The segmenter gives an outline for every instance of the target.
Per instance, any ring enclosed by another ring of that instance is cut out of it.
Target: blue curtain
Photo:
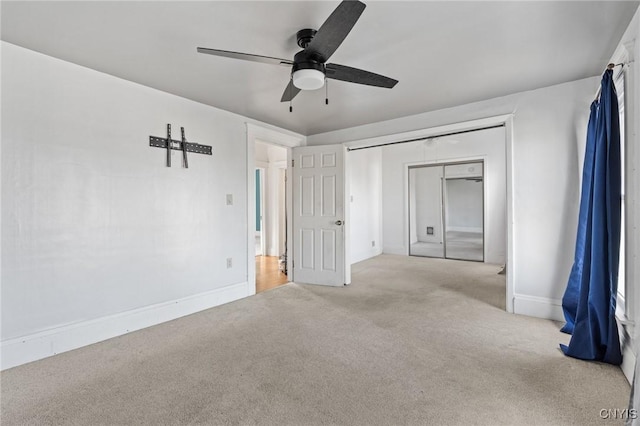
[[[569,345],[560,345],[566,355],[585,360],[595,360],[617,365],[621,364],[622,358],[615,315],[619,260],[621,217],[621,170],[619,114],[617,96],[613,80],[613,70],[606,70],[602,78],[600,98],[592,103],[588,127],[583,173],[579,219],[574,262],[562,302],[566,323],[562,331],[572,335]]]

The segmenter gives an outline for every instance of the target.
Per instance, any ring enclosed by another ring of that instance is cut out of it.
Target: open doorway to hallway
[[[288,282],[286,262],[287,252],[286,183],[287,149],[260,141],[255,141],[256,193],[256,238],[255,249],[256,293],[274,288]]]

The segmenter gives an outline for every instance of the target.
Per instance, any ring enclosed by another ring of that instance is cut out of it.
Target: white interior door
[[[293,262],[294,282],[338,286],[350,283],[350,269],[345,258],[347,253],[345,240],[347,233],[345,222],[346,215],[344,198],[345,192],[344,148],[342,145],[317,146],[293,148]]]

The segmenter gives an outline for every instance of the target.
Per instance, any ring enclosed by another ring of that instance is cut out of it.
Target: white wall
[[[381,254],[383,245],[382,236],[382,220],[381,216],[382,208],[382,194],[381,148],[376,148],[347,152],[348,160],[348,167],[347,171],[350,182],[350,228],[350,244],[351,262],[355,263],[377,255]]]
[[[573,260],[579,198],[579,183],[589,107],[599,83],[599,76],[555,86],[442,110],[308,137],[307,144],[338,143],[385,136],[392,141],[394,134],[513,113],[512,179],[513,191],[513,259],[509,259],[514,288],[514,311],[518,313],[562,320],[561,300]],[[438,153],[439,147],[453,140],[430,146],[422,141],[422,147],[408,144],[398,150],[408,151],[401,154],[394,148],[383,148],[383,206],[385,252],[405,253],[403,237],[408,235],[392,222],[403,212],[397,213],[404,191],[401,185],[404,172],[399,165],[404,161],[413,161],[431,152],[440,161],[450,156]],[[474,152],[463,149],[455,156],[473,156]],[[402,158],[391,160],[394,155]]]
[[[2,42],[2,364],[4,368],[77,347],[223,303],[253,293],[247,282],[247,159],[246,118],[113,77]],[[180,125],[185,127],[187,140],[213,146],[213,156],[189,153],[189,169],[181,166],[181,152],[173,151],[171,168],[165,167],[165,150],[149,147],[149,135],[166,136],[166,124],[171,122],[174,138],[179,139]],[[226,205],[226,194],[233,195],[233,206]],[[233,267],[227,269],[226,258],[232,258]]]

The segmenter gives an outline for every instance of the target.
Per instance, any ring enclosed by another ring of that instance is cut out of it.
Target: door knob
[[[344,223],[340,220],[337,220],[335,223],[336,225],[340,226]]]

